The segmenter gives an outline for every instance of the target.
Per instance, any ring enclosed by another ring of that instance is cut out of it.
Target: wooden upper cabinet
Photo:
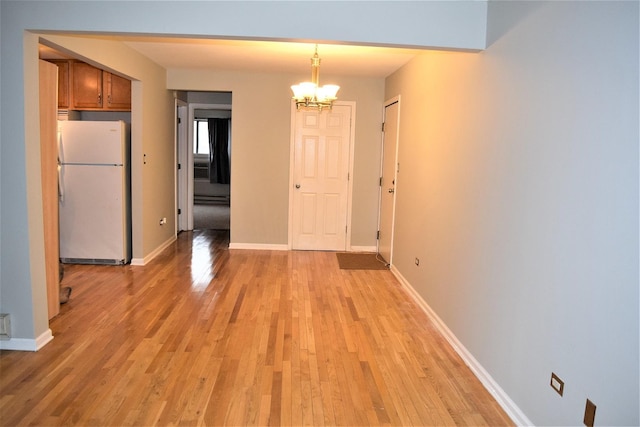
[[[58,108],[74,110],[92,110],[131,111],[131,81],[127,79],[102,70],[84,62],[73,60],[47,60],[58,65]]]
[[[106,97],[106,102],[103,106],[107,109],[126,110],[131,110],[131,81],[108,72],[103,72],[103,78]]]
[[[103,105],[103,71],[88,64],[82,62],[72,61],[73,96],[72,109],[101,109]]]
[[[69,109],[71,104],[70,89],[70,64],[68,60],[48,60],[55,64],[58,68],[58,102],[58,109]]]

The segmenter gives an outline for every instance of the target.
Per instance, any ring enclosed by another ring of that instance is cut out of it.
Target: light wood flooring
[[[228,232],[220,231],[182,232],[175,243],[146,266],[66,266],[63,284],[73,288],[71,299],[50,323],[55,339],[37,353],[2,351],[0,355],[0,421],[2,425],[296,425],[408,425],[432,426],[455,425],[512,425],[507,416],[407,294],[390,271],[340,270],[334,252],[228,250]]]

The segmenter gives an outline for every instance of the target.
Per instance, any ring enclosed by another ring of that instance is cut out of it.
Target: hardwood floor
[[[227,231],[204,231],[180,233],[177,242],[146,266],[66,266],[64,284],[73,288],[71,299],[50,323],[55,339],[37,353],[2,351],[0,355],[0,418],[2,425],[363,425],[512,425],[511,421],[401,287],[390,271],[339,270],[335,254],[327,252],[228,250]]]

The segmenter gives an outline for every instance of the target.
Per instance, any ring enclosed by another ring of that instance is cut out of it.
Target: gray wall
[[[187,102],[191,103],[210,104],[221,104],[232,105],[232,92],[202,91],[201,92],[195,91],[188,91]]]
[[[28,123],[37,116],[37,38],[30,31],[118,32],[316,40],[482,49],[487,35],[491,47],[481,54],[435,53],[419,58],[388,80],[387,97],[402,94],[401,143],[402,167],[398,185],[398,238],[395,248],[397,268],[534,423],[580,425],[586,396],[598,405],[596,424],[638,424],[638,3],[556,3],[490,2],[477,1],[383,2],[305,2],[199,2],[2,2],[0,6],[2,57],[1,70],[0,163],[0,311],[12,313],[15,337],[34,340],[47,330],[39,166],[38,129]],[[167,238],[152,219],[161,211],[174,209],[171,199],[157,189],[171,149],[164,143],[173,130],[153,124],[169,122],[170,98],[160,90],[164,73],[123,47],[92,39],[64,44],[134,79],[133,137],[141,142],[134,156],[148,149],[158,159],[136,177],[143,204],[137,211],[139,257],[145,257]],[[565,397],[556,396],[547,383],[552,369],[567,382]],[[308,14],[332,25],[306,26]],[[284,233],[279,230],[264,242],[282,242]],[[422,258],[420,269],[411,264],[416,255]],[[410,197],[421,201],[419,211]]]
[[[430,53],[419,57],[387,79],[386,98],[401,94],[400,143],[394,266],[531,421],[537,425],[581,425],[587,397],[597,405],[595,425],[639,425],[638,145],[639,141],[638,2],[490,2],[489,15],[491,45],[481,53]],[[552,370],[566,382],[562,398],[549,385]],[[414,263],[415,256],[422,260],[418,268]]]

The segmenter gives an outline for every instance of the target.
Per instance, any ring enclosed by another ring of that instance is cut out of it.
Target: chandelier
[[[293,98],[295,100],[297,109],[304,108],[314,108],[321,112],[325,108],[331,109],[333,102],[337,99],[336,95],[340,87],[337,85],[325,85],[319,88],[319,77],[320,59],[317,52],[317,46],[316,44],[314,56],[311,59],[311,82],[303,82],[290,87],[294,93]]]

